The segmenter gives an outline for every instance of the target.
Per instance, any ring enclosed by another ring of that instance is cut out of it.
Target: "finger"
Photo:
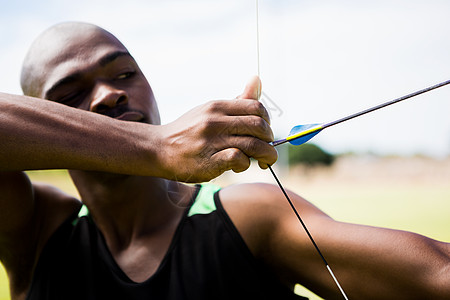
[[[258,101],[256,101],[245,99],[240,99],[242,100],[233,101],[235,106],[235,108],[244,107],[250,111],[248,112],[254,112],[253,115],[256,115],[261,117],[262,118],[270,125],[270,117],[268,112],[262,103]],[[243,114],[242,113],[242,111],[241,114],[237,114],[239,115]]]
[[[270,166],[268,164],[258,161],[258,164],[260,168],[264,170],[268,168]]]
[[[226,117],[221,120],[219,124],[212,124],[216,128],[224,128],[221,134],[225,136],[248,136],[257,138],[268,143],[269,142],[273,141],[274,137],[272,130],[269,124],[263,118],[256,116],[233,116],[231,117]]]
[[[227,148],[216,153],[211,157],[219,166],[223,166],[223,171],[232,170],[237,173],[242,172],[248,169],[250,165],[250,161],[249,157],[245,155],[242,151],[236,148]]]
[[[265,107],[261,102],[248,99],[242,99],[231,101],[227,100],[223,101],[211,101],[205,106],[205,110],[204,114],[216,113],[220,114],[224,114],[230,116],[240,116],[251,115],[258,116],[262,118],[270,125],[270,120],[269,115]]]
[[[263,141],[253,137],[243,136],[236,136],[232,137],[229,137],[227,142],[226,142],[229,146],[226,148],[236,148],[243,152],[247,157],[256,159],[259,162],[263,164],[271,165],[275,163],[278,156],[277,152],[273,146]]]
[[[261,81],[259,77],[255,76],[250,79],[245,88],[243,93],[239,96],[238,95],[237,99],[248,99],[259,100],[261,93]]]

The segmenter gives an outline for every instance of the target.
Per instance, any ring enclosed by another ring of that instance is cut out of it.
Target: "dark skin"
[[[142,282],[154,273],[165,254],[187,204],[193,193],[193,188],[177,181],[195,182],[212,179],[226,170],[242,171],[249,167],[249,157],[256,158],[262,167],[275,162],[277,153],[268,143],[273,137],[269,127],[267,113],[257,100],[260,89],[259,78],[252,79],[238,100],[213,101],[192,110],[173,123],[159,126],[159,116],[151,88],[133,58],[117,39],[98,27],[77,23],[57,26],[40,38],[26,59],[22,81],[24,91],[31,96],[64,103],[78,109],[46,101],[9,95],[2,95],[2,124],[0,153],[2,170],[0,184],[0,257],[10,277],[12,299],[24,299],[37,261],[45,243],[58,226],[80,206],[80,201],[49,186],[31,183],[21,170],[45,168],[68,168],[83,201],[88,207],[118,265],[133,281]],[[313,205],[294,193],[289,194],[329,262],[350,299],[448,299],[450,295],[450,245],[412,233],[336,222]],[[270,268],[288,286],[300,283],[326,299],[338,299],[342,297],[277,186],[262,184],[243,184],[221,189],[220,196],[225,209],[255,257]],[[40,44],[51,50],[42,55]]]

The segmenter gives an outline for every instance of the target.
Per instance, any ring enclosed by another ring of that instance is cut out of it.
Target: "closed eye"
[[[126,72],[122,73],[115,78],[119,80],[120,80],[129,78],[133,76],[136,72]]]
[[[82,98],[85,93],[86,92],[80,91],[74,91],[54,100],[62,104],[73,107],[77,107],[80,101],[81,103],[82,99]]]

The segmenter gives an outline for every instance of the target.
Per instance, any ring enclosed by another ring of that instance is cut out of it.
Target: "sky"
[[[271,124],[276,137],[285,137],[294,125],[327,122],[438,83],[450,79],[450,1],[440,0],[321,1],[303,0],[259,0],[259,65],[264,94],[262,100],[271,114]],[[258,73],[255,0],[169,0],[165,1],[139,0],[77,0],[1,1],[0,20],[0,65],[2,69],[0,77],[0,91],[15,94],[21,94],[19,82],[21,63],[31,42],[44,30],[57,23],[67,21],[82,21],[96,24],[115,34],[126,46],[135,58],[151,84],[158,102],[163,123],[171,122],[194,107],[211,100],[233,99],[241,93],[248,79]],[[405,155],[424,154],[439,158],[450,156],[450,85],[418,97],[330,128],[319,135],[312,141],[331,153],[356,152],[389,155]]]

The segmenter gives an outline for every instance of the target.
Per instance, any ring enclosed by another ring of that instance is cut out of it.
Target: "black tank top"
[[[89,215],[70,218],[50,238],[39,259],[28,295],[26,300],[92,300],[114,299],[121,300],[139,300],[143,299],[166,300],[265,299],[307,299],[296,295],[281,283],[254,258],[223,208],[218,196],[218,188],[213,186],[199,187],[194,200],[180,222],[167,252],[154,275],[141,283],[133,282],[117,265],[107,247],[103,236]]]

